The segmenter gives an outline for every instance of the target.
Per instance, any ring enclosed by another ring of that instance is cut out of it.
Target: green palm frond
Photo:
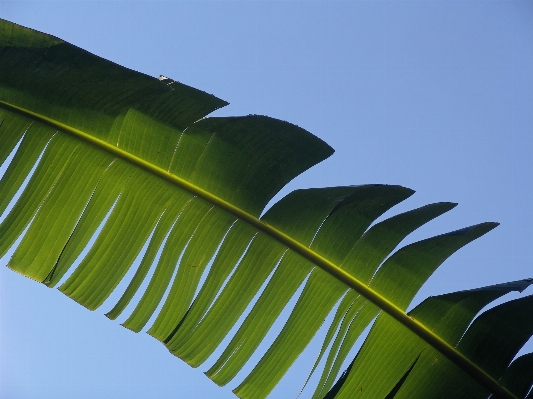
[[[244,367],[293,295],[304,285],[292,314],[268,351],[235,391],[240,398],[265,398],[319,330],[327,316],[337,308],[316,363],[308,366],[313,373],[322,359],[326,362],[314,397],[359,398],[497,397],[507,398],[526,397],[533,379],[530,354],[511,361],[533,332],[531,296],[502,304],[474,318],[484,306],[510,291],[523,291],[533,280],[527,280],[429,298],[406,315],[406,309],[425,281],[452,253],[496,227],[497,223],[483,223],[397,248],[401,241],[417,228],[455,207],[452,203],[431,204],[376,222],[381,215],[413,194],[412,190],[400,186],[372,185],[295,190],[262,214],[267,204],[287,182],[334,153],[328,145],[300,127],[265,116],[210,118],[205,116],[226,104],[220,99],[167,78],[155,79],[106,61],[61,40],[0,19],[0,162],[15,154],[0,183],[0,213],[7,213],[0,227],[0,257],[19,242],[8,266],[17,272],[58,290],[89,309],[97,309],[114,291],[147,243],[147,249],[124,293],[107,316],[115,320],[131,302],[154,264],[155,270],[141,298],[123,325],[137,333],[155,316],[148,333],[166,345],[169,351],[196,368],[215,352],[252,303],[253,307],[207,375],[220,386],[228,383]],[[355,342],[372,322],[372,329],[359,353],[340,378],[336,379]],[[89,250],[78,265],[73,265],[89,245]]]

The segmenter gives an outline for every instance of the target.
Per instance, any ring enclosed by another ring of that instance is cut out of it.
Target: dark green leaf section
[[[504,303],[480,315],[470,327],[458,345],[458,349],[498,379],[519,350],[533,334],[533,319],[531,315],[533,311],[533,295]]]
[[[396,384],[393,388],[385,398],[386,399],[393,399],[398,391],[399,391],[409,376],[413,368],[418,360],[418,356],[413,363],[398,382]]]
[[[193,123],[226,103],[212,96],[169,79],[159,80],[122,67],[52,37],[0,20],[0,26],[4,34],[0,38],[0,92],[2,101],[47,117],[52,120],[82,131],[181,177],[257,216],[274,194],[295,176],[332,154],[332,148],[306,131],[291,124],[266,117],[254,116],[235,118],[212,118]],[[32,35],[44,45],[34,46],[27,40]]]
[[[421,241],[402,248],[390,257],[377,272],[370,285],[377,291],[390,298],[402,309],[406,309],[416,293],[427,279],[446,259],[463,246],[485,234],[495,228],[498,224],[487,222]]]
[[[53,36],[49,35],[0,19],[1,22],[0,27],[0,35],[2,38],[2,45],[6,47],[21,47],[34,48],[49,47],[57,44],[64,43],[62,40]]]
[[[268,117],[251,115],[246,117],[214,118],[207,118],[196,123],[184,133],[177,148],[170,171],[180,176],[254,215],[259,215],[267,203],[285,184],[310,167],[331,155],[333,151],[328,145],[297,126]],[[200,154],[195,162],[191,162],[190,152]]]
[[[354,397],[378,397],[387,393],[394,385],[394,380],[400,381],[402,377],[401,369],[407,370],[414,360],[419,358],[400,388],[395,393],[394,398],[485,398],[489,393],[455,365],[421,340],[415,337],[386,315],[382,314],[378,319],[364,345],[354,362],[352,369],[336,397],[340,398],[351,397],[350,392],[357,388],[366,387],[372,391],[367,394],[358,394]],[[531,284],[531,279],[504,284],[428,298],[410,312],[410,316],[416,318],[454,346],[458,343],[471,321],[484,306],[511,291],[521,291]],[[390,377],[376,380],[375,370],[379,370],[378,375]],[[495,311],[490,309],[480,317],[491,313]]]
[[[148,285],[123,326],[138,332],[155,316],[148,332],[167,346],[168,350],[193,366],[201,365],[218,347],[244,313],[249,312],[223,353],[206,374],[218,384],[228,384],[250,359],[298,289],[305,284],[288,321],[254,369],[234,391],[243,398],[263,398],[272,390],[317,332],[337,303],[338,308],[311,373],[323,357],[326,361],[315,397],[322,397],[329,391],[339,397],[437,397],[452,378],[458,381],[449,397],[460,397],[459,391],[480,399],[489,392],[418,337],[425,326],[455,347],[480,308],[509,290],[524,288],[530,282],[497,286],[428,299],[410,314],[425,325],[416,325],[402,312],[433,271],[458,249],[497,226],[493,223],[484,223],[412,244],[393,252],[407,234],[456,206],[449,203],[432,204],[374,223],[379,216],[414,193],[401,186],[372,185],[296,190],[278,202],[259,219],[264,207],[287,182],[334,152],[326,143],[293,124],[262,116],[202,118],[226,102],[167,78],[155,79],[119,66],[50,36],[0,20],[0,162],[18,148],[0,184],[0,213],[10,210],[0,226],[0,254],[5,254],[25,231],[8,267],[51,287],[59,284],[62,292],[89,309],[97,309],[119,285],[146,243],[147,249],[121,298],[107,315],[112,320],[126,310],[144,282]],[[522,394],[530,383],[528,356],[506,367],[533,329],[528,313],[533,303],[529,296],[485,312],[470,327],[457,347],[516,393]],[[347,372],[334,384],[338,371],[361,332],[377,317],[371,333]],[[380,306],[396,318],[380,313]],[[8,205],[22,191],[14,206]],[[201,276],[208,276],[200,288]]]
[[[432,325],[436,324],[435,331],[449,342],[456,346],[474,316],[487,304],[509,291],[522,291],[530,285],[533,280],[523,280],[515,282],[435,297],[431,297],[412,311],[411,315],[425,323]],[[472,398],[486,398],[489,393],[486,389],[475,383],[470,377],[449,361],[434,350],[428,348],[423,354],[420,367],[416,368],[412,378],[398,396],[400,398],[418,398],[433,397],[442,398],[446,397],[457,398],[467,397]],[[492,309],[482,315],[490,313]]]
[[[192,123],[228,103],[213,96],[180,83],[167,80],[162,81],[117,65],[54,37],[22,27],[4,20],[0,20],[0,64],[3,66],[0,71],[0,84],[4,89],[3,100],[48,116],[74,127],[95,134],[102,133],[102,122],[111,125],[116,117],[124,114],[132,108],[156,120],[182,130]],[[73,116],[68,110],[79,110],[84,109],[83,115],[76,111]]]
[[[500,380],[501,384],[506,387],[518,397],[520,398],[524,398],[533,385],[533,352],[519,357],[512,362],[507,369]]]

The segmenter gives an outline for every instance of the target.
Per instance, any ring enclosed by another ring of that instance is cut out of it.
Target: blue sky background
[[[460,206],[417,231],[403,244],[484,221],[499,221],[501,226],[458,252],[441,266],[415,298],[414,306],[427,296],[503,282],[533,277],[533,181],[533,2],[493,1],[258,2],[167,2],[83,1],[0,2],[0,17],[59,37],[107,59],[152,76],[165,75],[231,102],[213,115],[262,114],[296,123],[329,143],[337,152],[329,159],[291,182],[276,198],[298,188],[373,183],[402,184],[418,192],[387,215],[439,201],[458,202]],[[0,399],[66,398],[232,398],[231,389],[244,377],[224,388],[218,388],[202,374],[215,361],[193,370],[146,334],[135,334],[118,325],[127,315],[112,323],[102,315],[113,306],[112,300],[93,313],[59,293],[0,267]],[[273,398],[296,397],[319,348],[323,330],[272,394]],[[531,340],[523,352],[533,351]]]

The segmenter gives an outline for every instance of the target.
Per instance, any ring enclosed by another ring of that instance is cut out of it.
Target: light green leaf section
[[[188,362],[188,358],[179,344],[181,340],[192,339],[197,342],[202,350],[209,351],[209,348],[216,348],[220,342],[205,342],[205,338],[201,333],[213,338],[212,330],[209,328],[205,329],[204,319],[217,296],[220,295],[224,283],[230,276],[238,262],[241,256],[245,251],[256,232],[247,224],[237,221],[231,228],[226,237],[213,263],[208,276],[197,297],[194,302],[188,310],[186,316],[181,321],[179,327],[172,332],[167,339],[169,348],[172,346],[174,352]],[[194,344],[191,342],[186,346],[192,351],[194,348]],[[223,331],[218,334],[224,336]],[[216,324],[218,329],[221,324]],[[228,310],[232,310],[231,306]]]
[[[66,162],[75,150],[72,142],[68,143],[60,140],[52,140],[47,147],[47,151],[42,157],[40,163],[23,193],[0,227],[0,234],[2,234],[2,242],[0,246],[0,254],[4,254],[20,235],[36,214],[42,204],[46,200],[59,177],[64,171],[62,162]],[[24,174],[23,179],[17,179],[14,174],[22,169],[27,173],[31,168],[20,167],[18,163],[6,172],[6,184],[3,188],[8,192],[17,193],[20,184],[28,176]],[[25,152],[16,155],[14,161],[38,158],[39,154],[28,149],[23,143],[18,149]],[[19,266],[16,271],[24,273],[30,277],[38,279],[38,276],[32,276],[32,270],[25,272],[32,267],[26,263]],[[41,133],[43,129],[28,129],[24,141],[32,132]],[[32,140],[28,139],[28,141],[46,146],[45,140]],[[53,149],[65,149],[69,152],[58,154],[54,153]],[[3,203],[6,207],[9,203],[7,198]]]
[[[227,103],[213,96],[166,78],[158,80],[114,64],[50,36],[0,20],[0,162],[18,148],[0,184],[0,212],[9,211],[0,227],[0,254],[5,254],[26,231],[7,266],[51,287],[61,284],[59,290],[89,309],[96,309],[111,295],[131,267],[137,267],[123,294],[107,316],[115,320],[130,304],[134,309],[122,325],[138,332],[154,317],[148,333],[166,345],[169,351],[196,368],[218,349],[247,308],[251,309],[223,352],[206,374],[219,385],[228,384],[249,361],[299,287],[306,283],[282,331],[234,393],[243,398],[265,398],[317,333],[337,303],[338,307],[311,372],[325,359],[315,397],[436,397],[452,376],[472,398],[492,392],[507,398],[514,398],[497,380],[521,396],[531,378],[526,371],[529,357],[507,366],[533,329],[531,322],[522,320],[525,310],[531,311],[531,299],[524,298],[480,315],[455,348],[466,327],[483,305],[524,283],[429,299],[407,316],[404,311],[427,278],[455,251],[494,228],[495,223],[484,223],[395,249],[410,232],[456,206],[450,203],[431,204],[375,223],[382,214],[415,192],[400,186],[372,185],[296,190],[277,202],[260,218],[265,206],[282,187],[299,174],[331,155],[333,150],[321,140],[296,125],[263,116],[205,118],[208,114]],[[337,374],[358,337],[377,316],[372,332],[350,368],[337,383]],[[133,263],[147,243],[147,249],[138,265]],[[491,347],[499,347],[497,356],[487,356]],[[14,206],[9,205],[27,182]]]
[[[0,162],[3,163],[14,149],[16,145],[23,136],[25,131],[31,124],[31,122],[25,118],[19,117],[10,117],[8,120],[6,111],[0,110],[0,130],[3,139],[0,143]]]
[[[98,227],[103,221],[108,213],[116,203],[130,178],[135,173],[128,164],[118,159],[114,159],[102,174],[99,179],[89,201],[55,265],[43,282],[51,287],[55,286],[78,258],[84,249],[88,245],[91,238],[96,232]]]
[[[320,270],[313,270],[299,299],[286,325],[272,346],[252,372],[236,390],[237,395],[252,397],[259,397],[268,394],[275,384],[311,340],[335,304],[345,292],[344,285],[326,275]],[[311,245],[312,249],[336,263],[340,263],[353,245],[373,221],[391,207],[412,194],[411,190],[396,186],[362,186],[354,189],[354,192],[335,207],[324,222]]]
[[[167,237],[171,228],[173,227],[184,208],[193,198],[188,194],[184,192],[174,195],[170,202],[163,212],[162,216],[159,220],[152,238],[140,264],[135,274],[123,295],[111,311],[105,315],[112,320],[119,316],[131,300],[139,288],[146,276],[161,246]]]
[[[193,198],[184,204],[170,232],[156,269],[147,289],[137,306],[124,325],[129,328],[138,331],[146,324],[162,298],[170,282],[180,256],[188,241],[200,222],[212,208],[204,202]],[[164,340],[165,336],[159,339]],[[151,328],[155,329],[155,325]]]
[[[145,173],[140,173],[131,177],[128,182],[130,189],[123,193],[119,199],[108,221],[99,235],[94,245],[75,271],[59,289],[64,293],[90,309],[95,309],[101,305],[120,281],[142,248],[171,198],[174,191],[168,183],[152,179]],[[153,193],[154,197],[150,198],[142,193],[149,192]]]
[[[234,217],[213,208],[202,220],[190,240],[179,265],[176,277],[173,283],[166,301],[159,315],[149,333],[167,343],[191,304],[199,280],[204,269],[216,250],[220,242],[234,221]],[[202,251],[198,251],[199,246],[203,246]],[[170,344],[168,348],[172,351]]]
[[[23,271],[40,281],[44,280],[59,257],[65,244],[73,230],[89,199],[100,176],[112,160],[109,155],[90,150],[84,151],[71,139],[67,137],[71,143],[66,143],[60,147],[54,145],[61,141],[59,135],[49,147],[51,152],[58,148],[58,154],[70,155],[70,159],[66,162],[57,179],[53,184],[48,195],[10,261],[10,267]],[[49,169],[56,160],[44,156],[42,167]],[[64,212],[64,207],[68,202],[71,213]],[[62,164],[62,159],[56,161]],[[45,162],[50,160],[50,164]]]
[[[5,110],[2,114],[2,124],[0,127],[2,134],[1,147],[2,145],[2,163],[14,148],[19,140],[23,139],[12,162],[0,182],[0,212],[5,212],[7,207],[28,175],[54,133],[52,129],[42,126],[31,126],[31,122],[27,119],[9,115]],[[37,130],[36,134],[32,134],[24,136],[27,130],[31,129],[32,133]]]
[[[236,321],[244,309],[285,252],[285,248],[272,243],[260,233],[251,245],[239,266],[211,310],[194,330],[194,336],[181,345],[190,355],[180,354],[186,361],[198,366],[216,347]],[[311,243],[315,233],[330,211],[347,195],[358,189],[348,187],[328,189],[300,190],[290,194],[269,210],[263,219],[279,226],[284,223],[293,229],[292,233],[305,242]],[[253,338],[247,339],[244,348],[239,344],[242,349],[250,346],[255,349],[252,341],[258,344],[266,333],[265,328],[259,330],[257,323],[265,323],[269,328],[286,302],[279,295],[288,300],[304,277],[309,273],[309,269],[298,265],[293,262],[286,263],[285,257],[279,266],[265,292],[260,298],[256,309],[265,301],[278,310],[269,309],[268,314],[273,316],[267,320],[262,316],[266,313],[254,309],[241,329],[239,335],[251,324],[255,331]],[[187,324],[184,324],[169,343],[171,350],[179,350],[177,345],[179,338],[183,339]],[[232,260],[234,265],[242,252],[236,252]],[[275,281],[285,281],[284,290]],[[295,254],[289,253],[286,257],[299,258]],[[201,352],[194,355],[195,344]],[[252,321],[257,313],[261,320]],[[256,273],[251,282],[249,273]],[[283,276],[283,273],[290,273],[291,277]],[[186,318],[193,317],[193,314],[188,314]],[[287,284],[293,289],[287,289]],[[234,351],[232,358],[236,359]],[[259,331],[264,331],[262,336]],[[205,334],[209,339],[204,338]],[[188,323],[187,319],[183,322]]]

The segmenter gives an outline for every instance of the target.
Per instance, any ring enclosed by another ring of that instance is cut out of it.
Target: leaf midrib
[[[459,367],[485,388],[503,399],[519,399],[502,386],[490,375],[451,345],[424,325],[411,317],[393,303],[336,265],[286,234],[245,211],[189,182],[173,174],[134,155],[82,131],[45,116],[7,102],[0,100],[0,106],[9,110],[37,120],[60,130],[124,160],[144,170],[177,186],[231,214],[284,245],[323,270],[352,289],[403,325]]]

